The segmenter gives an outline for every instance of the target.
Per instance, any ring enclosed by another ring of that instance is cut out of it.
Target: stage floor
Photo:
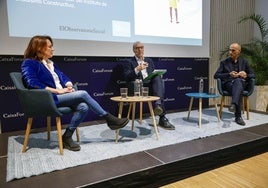
[[[63,187],[157,187],[171,183],[203,172],[228,164],[268,151],[268,121],[267,123],[253,127],[204,138],[167,146],[110,159],[53,172],[27,178],[16,180],[6,183],[7,146],[8,137],[14,135],[24,134],[25,131],[0,134],[0,187]],[[92,124],[104,123],[100,121],[89,122]]]

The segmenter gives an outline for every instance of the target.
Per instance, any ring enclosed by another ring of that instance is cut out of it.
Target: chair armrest
[[[220,78],[217,78],[217,87],[220,95],[223,95],[222,83]]]
[[[255,79],[253,78],[251,78],[248,83],[248,96],[250,96],[254,91],[255,83]]]

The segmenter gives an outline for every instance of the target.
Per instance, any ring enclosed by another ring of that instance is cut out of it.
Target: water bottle
[[[204,79],[200,79],[199,82],[199,93],[203,93],[203,83],[204,85],[203,80]]]
[[[134,81],[134,96],[139,96],[137,97],[141,96],[141,95],[142,89],[141,91],[142,87],[142,84],[143,86],[142,81],[143,80],[137,79]]]
[[[142,79],[139,80],[140,84],[140,96],[142,96],[142,93],[143,83]]]

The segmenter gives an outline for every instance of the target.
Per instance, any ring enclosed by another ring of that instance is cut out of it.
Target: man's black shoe
[[[231,104],[230,108],[229,106],[229,111],[231,112],[235,112],[236,111],[236,107],[235,104]]]
[[[246,124],[242,118],[243,117],[236,117],[235,120],[236,123],[243,126]]]
[[[166,117],[161,117],[160,116],[158,125],[163,128],[169,130],[175,130],[175,127],[170,123]]]
[[[161,115],[163,112],[162,106],[161,108],[158,104],[154,109],[154,114],[157,115]]]

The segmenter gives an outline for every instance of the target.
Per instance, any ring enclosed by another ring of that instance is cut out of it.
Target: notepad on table
[[[158,75],[162,75],[166,73],[168,71],[165,69],[155,69],[154,71],[147,76],[144,80],[150,80],[156,76]]]

